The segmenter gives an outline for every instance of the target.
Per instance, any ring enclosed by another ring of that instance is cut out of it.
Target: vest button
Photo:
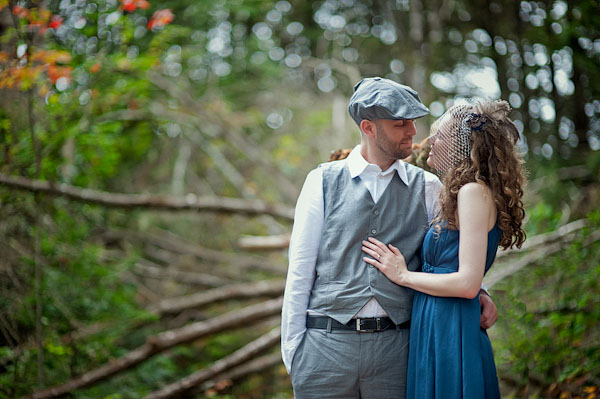
[[[371,232],[372,234],[376,234],[377,232],[377,230],[376,229],[372,229]]]
[[[379,215],[379,211],[377,210],[376,210],[372,213],[375,215]]]
[[[374,287],[375,286],[375,282],[373,281],[371,281],[370,284],[371,287]]]

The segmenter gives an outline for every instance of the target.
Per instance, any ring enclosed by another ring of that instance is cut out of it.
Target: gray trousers
[[[306,333],[293,358],[291,376],[295,399],[331,398],[340,399],[389,399],[406,398],[406,376],[408,356],[409,329],[394,330],[372,333],[334,330],[330,332],[320,329],[309,328]]]

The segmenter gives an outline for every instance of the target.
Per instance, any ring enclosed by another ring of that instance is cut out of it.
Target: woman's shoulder
[[[458,194],[459,197],[468,197],[472,198],[475,197],[479,197],[486,198],[491,196],[491,189],[486,184],[479,182],[471,182],[464,185],[459,189]]]
[[[489,214],[496,209],[494,198],[491,189],[483,183],[477,182],[471,182],[462,186],[459,190],[457,196],[457,202],[459,210],[461,209],[474,211],[476,209],[487,209]]]
[[[459,190],[457,197],[457,208],[459,217],[468,215],[468,220],[478,220],[483,224],[487,219],[487,232],[493,227],[496,221],[496,207],[493,195],[491,189],[483,183],[474,182],[463,185]]]

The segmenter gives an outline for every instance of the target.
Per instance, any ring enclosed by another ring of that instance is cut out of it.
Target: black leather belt
[[[341,330],[347,330],[361,332],[378,332],[390,329],[403,329],[410,328],[410,320],[397,325],[388,317],[359,318],[353,319],[348,324],[343,324],[335,320],[325,316],[307,316],[306,328]]]

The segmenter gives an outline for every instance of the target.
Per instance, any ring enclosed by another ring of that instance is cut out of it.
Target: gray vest
[[[323,163],[324,224],[321,242],[316,262],[316,276],[310,297],[309,308],[320,312],[342,323],[347,323],[373,296],[397,325],[411,318],[413,290],[393,284],[377,269],[362,260],[366,254],[361,251],[362,241],[372,236],[385,243],[390,243],[398,248],[405,257],[410,270],[415,270],[421,266],[420,252],[428,224],[425,202],[425,183],[423,170],[405,163],[408,177],[408,185],[404,184],[396,173],[376,205],[360,177],[352,179],[345,160]]]

